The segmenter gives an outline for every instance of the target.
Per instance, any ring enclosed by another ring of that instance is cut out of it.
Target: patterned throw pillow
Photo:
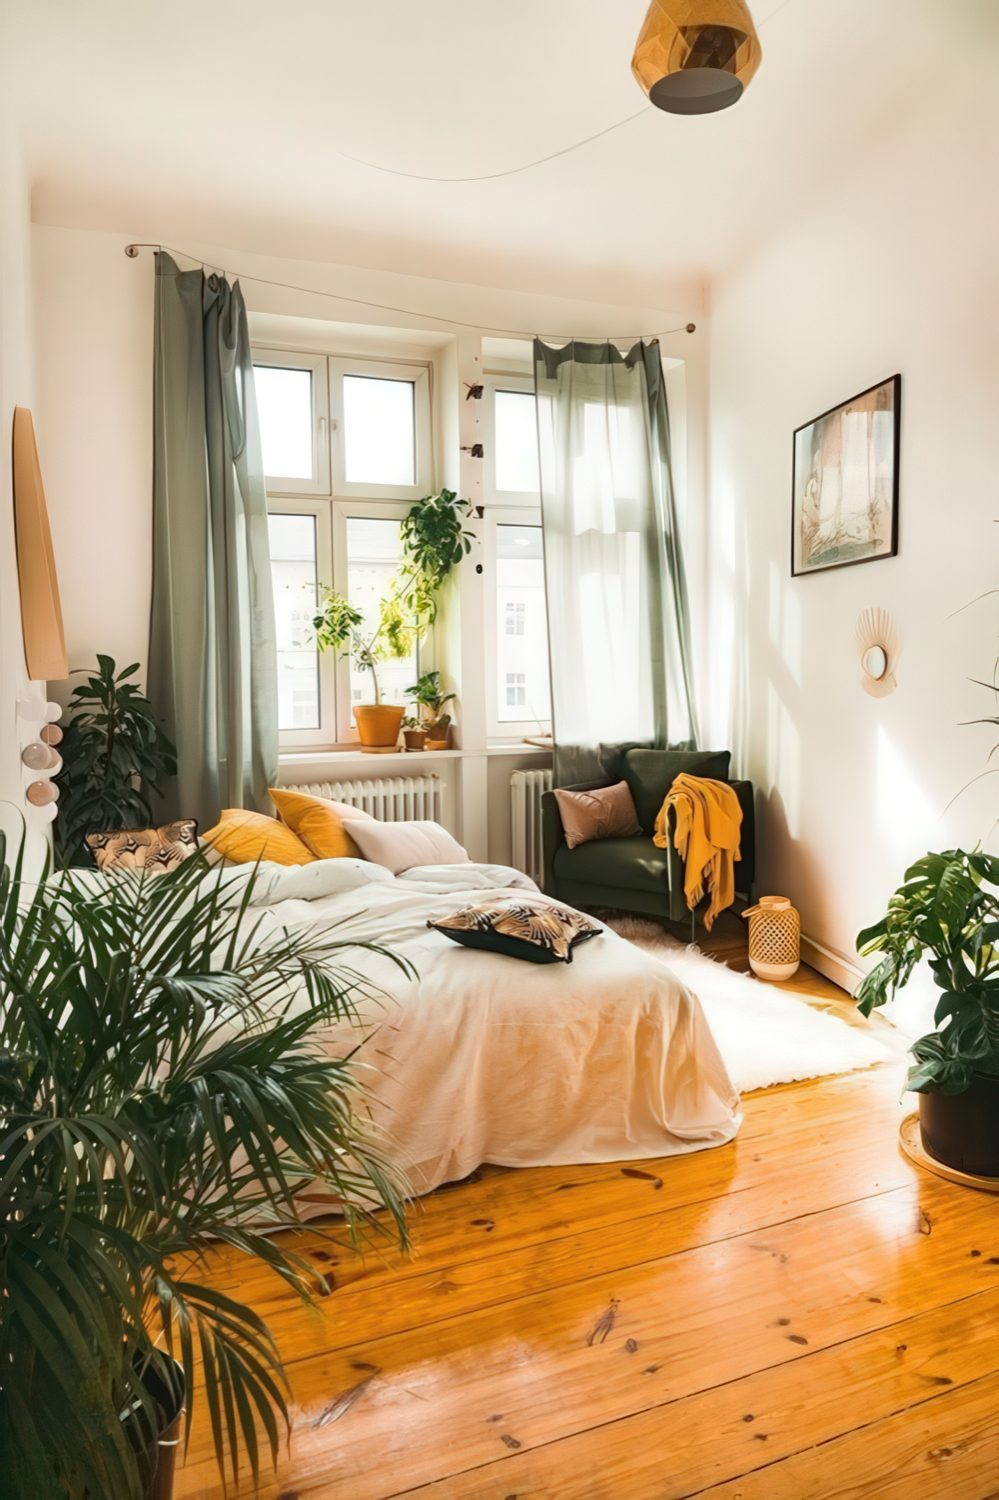
[[[117,870],[148,870],[161,873],[175,869],[197,850],[197,822],[193,819],[178,819],[156,828],[101,831],[86,835],[86,843],[100,871]]]
[[[573,946],[603,931],[602,926],[574,909],[547,902],[541,903],[518,897],[514,899],[496,899],[468,906],[447,917],[428,921],[428,926],[464,946],[482,949],[540,964],[560,962],[571,963]]]

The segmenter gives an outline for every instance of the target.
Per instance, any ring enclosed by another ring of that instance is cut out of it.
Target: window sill
[[[397,751],[381,754],[365,753],[361,748],[349,749],[280,752],[279,763],[281,770],[301,772],[311,767],[333,769],[362,764],[369,768],[372,776],[376,775],[380,765],[386,772],[413,763],[424,765],[429,762],[458,760],[466,758],[505,756],[522,758],[526,756],[550,757],[551,750],[521,742],[491,744],[482,749],[453,749],[437,751]]]

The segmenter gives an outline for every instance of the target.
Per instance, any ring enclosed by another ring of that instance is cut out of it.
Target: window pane
[[[494,397],[495,429],[495,484],[498,491],[538,493],[539,489],[538,444],[534,394],[497,390]]]
[[[497,705],[499,722],[532,721],[547,725],[551,718],[548,661],[548,645],[541,526],[500,524],[496,527],[497,549],[496,569],[497,587]]]
[[[378,625],[381,599],[385,596],[401,557],[400,526],[397,520],[352,517],[347,520],[348,599],[364,613],[363,632],[372,634]],[[405,704],[405,689],[414,684],[418,673],[416,652],[405,659],[380,661],[376,667],[383,703],[399,705]],[[374,695],[371,674],[350,661],[351,705],[373,703]]]
[[[255,365],[254,373],[265,475],[281,478],[313,479],[313,442],[312,373],[308,370]]]
[[[276,628],[279,730],[319,729],[320,725],[319,659],[314,643],[312,620],[317,600],[317,550],[315,517],[309,515],[272,514],[268,517]]]
[[[345,375],[343,382],[345,476],[347,482],[395,485],[411,485],[416,483],[415,460],[415,389],[413,381]]]

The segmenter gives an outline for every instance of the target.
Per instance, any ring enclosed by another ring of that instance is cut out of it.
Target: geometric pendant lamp
[[[666,111],[686,115],[716,112],[736,103],[755,74],[761,58],[761,47],[747,6],[743,0],[652,0],[632,58],[632,72],[653,105]]]

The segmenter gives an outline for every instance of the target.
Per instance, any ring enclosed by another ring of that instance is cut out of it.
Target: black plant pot
[[[962,1093],[949,1095],[938,1092],[920,1092],[919,1111],[922,1143],[927,1153],[945,1165],[975,1176],[999,1177],[999,1077],[977,1073],[968,1089]]]
[[[155,1439],[143,1443],[140,1461],[144,1500],[172,1500],[177,1452],[181,1439],[186,1394],[183,1372],[175,1360],[172,1364],[172,1378],[168,1381],[152,1370],[147,1371],[145,1382],[162,1415],[160,1429]]]

